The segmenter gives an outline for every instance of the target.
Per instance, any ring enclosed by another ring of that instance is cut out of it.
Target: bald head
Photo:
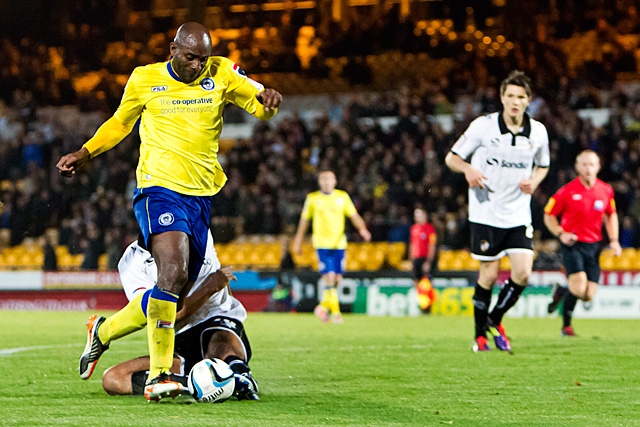
[[[179,27],[175,37],[174,42],[184,46],[191,47],[200,46],[200,45],[211,50],[211,40],[209,30],[204,26],[196,22],[187,22]]]
[[[600,160],[598,154],[591,150],[583,150],[576,158],[575,167],[580,179],[585,186],[592,187],[595,183],[600,167]]]
[[[180,26],[173,41],[170,46],[171,56],[172,54],[171,64],[173,69],[183,83],[190,83],[197,79],[203,71],[211,52],[212,44],[208,29],[204,26],[196,22],[189,22]]]

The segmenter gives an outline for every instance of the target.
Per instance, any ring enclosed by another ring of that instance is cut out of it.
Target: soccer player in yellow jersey
[[[342,278],[345,261],[344,257],[347,244],[345,232],[345,217],[349,218],[357,229],[361,237],[366,241],[370,241],[371,236],[362,217],[358,214],[350,196],[344,191],[336,189],[337,180],[333,171],[323,169],[318,176],[318,182],[320,190],[307,195],[293,244],[293,251],[300,254],[302,242],[308,228],[309,223],[312,219],[312,245],[316,250],[319,261],[319,268],[325,288],[320,304],[316,306],[314,313],[325,323],[329,321],[329,312],[334,323],[342,323],[337,291],[337,286]]]
[[[144,246],[152,253],[158,267],[158,280],[144,308],[139,298],[131,301],[118,315],[108,318],[92,317],[88,325],[88,341],[80,361],[80,374],[83,379],[89,378],[101,353],[107,349],[110,341],[147,326],[150,357],[150,371],[144,395],[149,401],[175,395],[181,387],[168,376],[173,361],[174,345],[174,325],[178,298],[191,287],[203,263],[209,227],[212,196],[225,184],[226,177],[217,159],[219,139],[222,127],[222,113],[227,103],[234,103],[259,119],[266,120],[274,116],[282,100],[282,95],[273,89],[266,89],[246,76],[238,66],[228,59],[211,55],[211,39],[207,28],[195,22],[182,24],[170,46],[171,57],[169,61],[135,68],[129,79],[120,105],[115,113],[80,150],[63,156],[56,165],[63,176],[71,176],[90,159],[114,147],[128,134],[139,119],[141,143],[137,175],[137,186],[133,200],[134,212],[142,233]]]

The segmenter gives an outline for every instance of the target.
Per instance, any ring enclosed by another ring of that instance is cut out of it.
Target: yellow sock
[[[330,290],[332,288],[326,288],[323,292],[323,296],[321,302],[320,300],[320,305],[328,310],[331,310],[331,304],[330,299],[331,301]]]
[[[335,287],[331,287],[333,288],[329,288],[330,302],[330,307],[329,307],[331,314],[339,314],[340,312],[339,301],[338,297],[337,288]]]
[[[150,362],[149,379],[152,379],[164,372],[169,373],[173,362],[174,344],[175,340],[174,329],[174,325],[176,317],[176,302],[163,299],[154,298],[153,294],[149,298],[147,310],[147,325],[148,339]]]
[[[132,300],[123,308],[113,315],[108,317],[100,326],[98,330],[98,337],[103,344],[109,344],[111,340],[116,340],[138,330],[142,329],[147,323],[147,319],[142,309],[141,303],[144,293],[141,293]]]

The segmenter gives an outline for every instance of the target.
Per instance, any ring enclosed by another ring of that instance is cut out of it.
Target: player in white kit
[[[252,376],[248,363],[251,357],[251,348],[242,323],[247,317],[246,311],[242,304],[229,293],[228,282],[236,278],[229,268],[221,269],[213,243],[213,239],[209,231],[204,262],[194,286],[189,290],[177,315],[176,326],[175,353],[171,374],[172,379],[183,384],[186,393],[186,376],[197,362],[205,358],[217,358],[226,362],[235,373],[235,395],[240,399],[259,400],[257,383]],[[118,267],[123,288],[127,297],[130,301],[142,294],[141,304],[143,313],[146,309],[146,301],[157,280],[157,266],[151,254],[138,243],[134,242],[127,248],[120,261]],[[142,356],[119,364],[106,370],[103,376],[103,387],[107,393],[114,395],[143,394],[149,366],[149,356]]]
[[[481,261],[474,297],[475,342],[474,351],[489,351],[486,335],[487,330],[493,335],[496,346],[502,351],[511,351],[511,346],[502,323],[503,316],[517,301],[527,283],[532,270],[533,260],[531,213],[530,204],[532,194],[547,174],[550,160],[548,136],[545,126],[527,115],[526,109],[531,99],[531,87],[529,78],[522,72],[514,71],[500,84],[502,111],[483,116],[474,120],[454,145],[445,160],[448,167],[455,172],[463,173],[469,185],[469,215],[472,257]],[[491,292],[498,276],[501,257],[508,255],[511,262],[511,276],[502,289],[494,308],[489,315]]]

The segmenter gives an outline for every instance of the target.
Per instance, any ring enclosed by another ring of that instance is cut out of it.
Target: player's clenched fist
[[[278,108],[283,99],[282,95],[274,89],[270,88],[266,88],[264,91],[257,95],[258,101],[264,106],[266,111]]]
[[[83,147],[79,150],[75,152],[66,155],[62,157],[56,165],[62,176],[66,177],[70,177],[75,174],[77,169],[81,168],[89,159],[90,155],[87,149]]]

